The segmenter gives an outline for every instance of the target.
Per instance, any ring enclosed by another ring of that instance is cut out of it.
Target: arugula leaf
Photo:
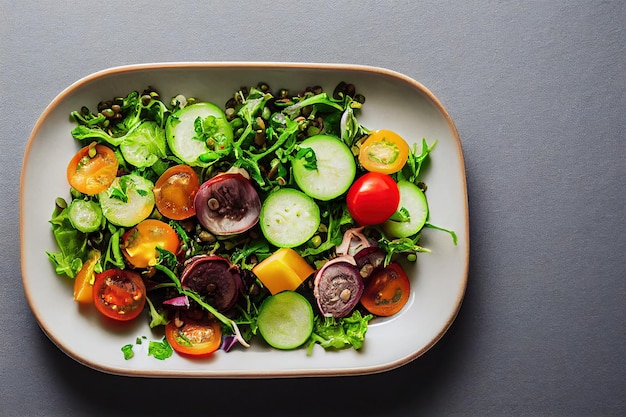
[[[235,250],[230,257],[231,263],[240,265],[241,268],[246,269],[251,269],[254,265],[246,262],[247,258],[254,253],[259,261],[261,261],[271,255],[272,251],[270,250],[269,243],[264,239],[257,239],[246,242],[242,247]]]
[[[407,161],[402,170],[397,173],[397,181],[404,180],[414,183],[417,183],[422,166],[427,159],[430,153],[434,148],[437,142],[436,140],[432,145],[429,146],[425,138],[422,138],[421,151],[418,155],[417,144],[414,144],[412,149],[410,150]]]
[[[429,223],[427,223],[423,226],[426,228],[430,228],[434,229],[448,233],[451,237],[455,246],[458,244],[458,239],[456,234],[454,231],[437,226],[434,225]]]
[[[378,241],[379,246],[386,252],[384,263],[386,267],[391,261],[392,257],[396,254],[402,253],[431,252],[430,250],[419,245],[420,233],[419,233],[411,237],[407,237],[390,240],[383,235]]]
[[[302,257],[314,256],[329,250],[340,244],[343,239],[342,226],[351,224],[353,220],[347,208],[346,204],[328,204],[327,209],[324,213],[328,216],[327,234],[326,240],[319,245],[318,247],[314,248],[309,247],[304,249],[294,248]]]
[[[345,110],[337,101],[330,98],[326,93],[322,92],[322,93],[308,97],[293,104],[283,109],[283,112],[288,115],[294,115],[298,113],[303,107],[314,105],[322,105],[327,106],[331,109],[341,111]]]

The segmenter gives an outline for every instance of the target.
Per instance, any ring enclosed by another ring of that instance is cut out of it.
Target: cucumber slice
[[[300,189],[308,195],[318,200],[327,201],[337,197],[346,192],[354,180],[356,173],[356,165],[354,156],[346,144],[337,137],[325,135],[316,135],[305,140],[299,145],[301,150],[312,149],[314,153],[316,169],[312,167],[310,162],[303,157],[295,157],[292,163],[294,179]]]
[[[257,322],[259,331],[264,340],[272,347],[285,350],[297,348],[306,342],[312,333],[314,321],[313,310],[311,304],[307,301],[305,297],[296,292],[287,290],[269,297],[263,302],[259,310]]]
[[[232,147],[233,135],[232,127],[228,122],[224,113],[218,106],[207,102],[202,102],[187,106],[173,113],[168,119],[166,125],[166,136],[168,144],[173,153],[185,163],[191,166],[207,167],[219,157],[229,153]]]
[[[409,221],[398,221],[390,219],[384,222],[382,226],[386,234],[396,238],[408,237],[414,235],[420,231],[424,225],[428,217],[429,211],[427,201],[425,196],[421,189],[413,183],[408,181],[398,181],[398,187],[400,195],[399,209],[405,208],[409,216]]]
[[[68,216],[71,223],[76,229],[84,233],[88,233],[96,231],[102,226],[104,218],[101,208],[96,202],[89,200],[75,199],[70,204],[68,208]]]
[[[294,189],[282,188],[269,194],[261,207],[260,218],[261,229],[266,239],[271,243],[279,247],[293,247],[301,245],[310,239],[316,232],[320,223],[320,213],[319,206],[308,196],[302,192]]]
[[[155,203],[153,191],[154,185],[151,181],[135,174],[129,174],[121,177],[116,177],[110,187],[105,191],[98,195],[104,217],[110,222],[115,225],[125,227],[131,227],[146,219],[152,213]]]

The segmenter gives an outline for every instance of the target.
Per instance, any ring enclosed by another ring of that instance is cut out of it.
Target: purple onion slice
[[[356,264],[356,262],[352,256],[340,256],[326,263],[316,274],[314,286],[314,293],[320,312],[324,315],[339,318],[348,316],[355,307],[359,301],[364,289],[364,284]]]
[[[200,255],[190,259],[186,265],[181,275],[181,285],[194,291],[201,295],[206,297],[208,303],[220,312],[224,312],[232,308],[238,299],[243,286],[239,268],[234,265],[227,259],[220,256],[210,255]]]
[[[208,230],[215,235],[224,236],[238,234],[250,229],[258,222],[261,206],[259,195],[250,181],[243,175],[239,173],[223,173],[215,176],[202,184],[196,193],[194,204],[198,221]]]

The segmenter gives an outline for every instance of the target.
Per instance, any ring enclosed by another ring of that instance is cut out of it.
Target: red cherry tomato
[[[146,299],[146,287],[140,275],[131,271],[116,269],[111,269],[95,275],[95,280],[93,288],[94,303],[98,311],[107,317],[120,321],[128,321],[137,317],[142,311],[144,307]]]
[[[176,324],[176,320],[172,320],[166,325],[165,332],[166,339],[175,351],[185,356],[201,357],[209,355],[218,349],[221,343],[222,332],[219,323],[214,320],[205,322],[195,321],[196,320],[183,319],[183,324],[179,328]]]
[[[166,223],[155,219],[147,219],[142,221],[137,225],[124,234],[122,251],[125,257],[130,264],[137,268],[144,268],[156,264],[156,260],[158,256],[157,247],[176,254],[180,245],[180,241],[174,229]]]
[[[85,194],[94,195],[104,191],[108,188],[116,177],[119,164],[114,152],[108,146],[92,143],[78,151],[71,160],[67,167],[66,173],[69,184],[78,191]]]
[[[408,278],[402,267],[399,264],[391,262],[388,266],[373,273],[367,280],[364,291],[360,300],[361,304],[371,313],[378,316],[390,316],[395,314],[401,310],[408,301],[410,294],[410,283]]]
[[[400,195],[398,187],[395,181],[388,175],[375,172],[369,172],[357,179],[350,188],[347,195],[347,205],[350,213],[356,222],[363,226],[379,224],[385,221],[393,214],[397,211],[400,200]]]
[[[157,208],[162,215],[174,220],[182,220],[193,216],[196,212],[194,204],[194,199],[199,187],[199,179],[197,174],[189,165],[176,165],[166,170],[158,179],[153,190],[155,197],[155,203]]]

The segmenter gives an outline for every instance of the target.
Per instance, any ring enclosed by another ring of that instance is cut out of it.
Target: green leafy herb
[[[397,222],[410,222],[410,215],[408,211],[405,207],[400,207],[389,219],[389,220]]]
[[[369,322],[374,316],[370,314],[364,316],[356,309],[351,316],[337,319],[332,317],[317,316],[314,323],[314,328],[308,348],[309,356],[312,352],[313,347],[316,343],[326,349],[343,349],[349,347],[359,350],[363,345]]]
[[[149,324],[150,328],[153,328],[162,325],[166,325],[169,321],[166,316],[166,312],[159,312],[155,307],[149,297],[145,297],[148,304],[150,313],[151,320]]]
[[[134,356],[133,345],[131,344],[127,344],[122,347],[121,350],[123,353],[125,361],[130,359]]]
[[[121,200],[122,202],[127,203],[128,201],[128,197],[127,193],[128,189],[128,176],[120,176],[117,187],[111,186],[107,191],[110,197]]]
[[[435,229],[441,231],[448,233],[451,237],[453,241],[453,243],[456,247],[458,240],[456,233],[454,231],[437,226],[434,225],[429,223],[426,223],[423,227]]]
[[[299,148],[296,154],[295,159],[299,159],[304,160],[304,167],[309,170],[317,170],[317,160],[315,152],[312,148]]]
[[[60,251],[56,253],[50,252],[46,252],[47,256],[54,266],[56,274],[63,274],[73,279],[80,270],[88,254],[87,241],[87,235],[74,228],[69,218],[67,203],[61,199],[55,206],[50,222],[52,226],[53,235]]]
[[[414,236],[390,240],[384,236],[379,239],[378,243],[381,248],[385,250],[386,254],[384,265],[386,266],[391,262],[391,258],[396,254],[405,253],[430,252],[430,250],[423,247],[418,243],[420,239],[420,235],[419,233]]]
[[[125,264],[120,245],[120,239],[123,234],[124,230],[120,228],[119,229],[109,224],[109,229],[111,233],[103,262],[103,270],[108,268],[108,266],[111,266],[119,268],[124,268]]]
[[[410,182],[417,183],[422,166],[427,159],[430,153],[434,148],[437,142],[435,141],[430,147],[425,139],[422,139],[421,152],[418,153],[417,143],[410,150],[407,161],[403,169],[397,173],[397,181],[403,180],[403,179]]]
[[[148,356],[152,356],[159,360],[164,360],[172,356],[173,352],[173,348],[171,346],[168,342],[166,338],[163,338],[160,342],[154,341],[150,341],[148,349]]]

